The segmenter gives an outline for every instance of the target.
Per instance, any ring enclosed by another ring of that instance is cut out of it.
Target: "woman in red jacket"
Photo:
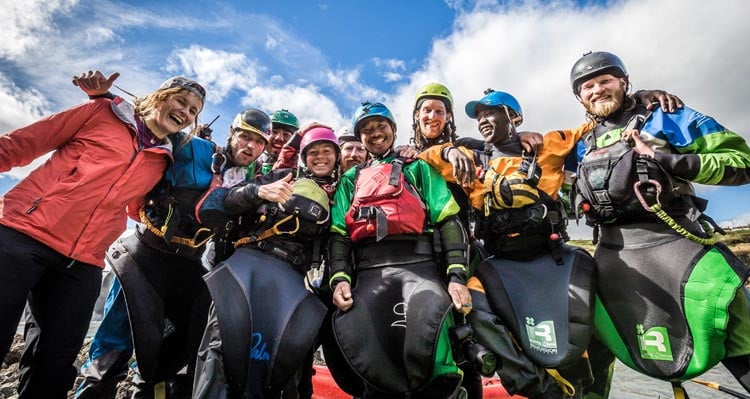
[[[135,107],[121,99],[98,98],[44,118],[30,125],[0,136],[0,173],[28,163],[52,150],[50,158],[0,198],[0,313],[0,359],[4,358],[12,341],[27,299],[31,310],[26,316],[25,326],[26,347],[20,361],[19,398],[65,398],[77,374],[73,363],[82,344],[99,290],[106,248],[126,229],[126,208],[132,209],[159,180],[171,158],[171,145],[166,136],[195,124],[204,102],[205,89],[194,81],[183,77],[172,77],[147,96],[135,100]]]

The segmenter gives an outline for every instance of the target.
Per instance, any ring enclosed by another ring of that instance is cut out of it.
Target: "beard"
[[[590,103],[585,104],[585,107],[588,113],[597,117],[605,118],[611,115],[621,108],[623,101],[623,96],[615,97],[613,96],[604,102]]]
[[[625,87],[619,86],[618,88],[609,90],[610,91],[604,94],[608,94],[608,98],[604,101],[599,101],[595,103],[588,102],[584,104],[586,111],[590,114],[596,117],[604,118],[608,117],[617,111],[623,106],[625,98]]]

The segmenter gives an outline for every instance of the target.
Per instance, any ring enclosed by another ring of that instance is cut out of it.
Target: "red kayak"
[[[351,399],[351,396],[342,391],[337,385],[333,379],[327,367],[323,366],[315,365],[315,373],[313,377],[313,392],[312,399]],[[515,395],[509,395],[502,385],[498,378],[483,378],[483,399],[496,399],[511,398],[522,399],[523,397]]]

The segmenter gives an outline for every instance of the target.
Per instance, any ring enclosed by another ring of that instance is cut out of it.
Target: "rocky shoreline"
[[[24,346],[22,335],[17,334],[11,347],[3,363],[0,372],[0,399],[17,399],[18,395],[16,390],[18,383],[18,365]],[[129,377],[118,385],[118,393],[115,399],[127,399],[131,397],[134,389],[133,385],[129,383]],[[90,338],[87,338],[80,352],[75,364],[77,369],[85,362],[88,352],[90,342]],[[82,382],[82,377],[78,376],[74,385],[74,389],[69,392],[68,398],[72,398],[76,387]]]

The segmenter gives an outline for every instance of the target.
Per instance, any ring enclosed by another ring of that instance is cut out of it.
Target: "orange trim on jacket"
[[[575,149],[576,143],[590,128],[589,123],[585,123],[572,130],[551,131],[543,135],[544,144],[538,155],[537,163],[542,169],[542,176],[537,187],[556,200],[564,179],[563,169],[566,156]],[[453,169],[451,163],[442,158],[442,150],[448,146],[453,146],[452,142],[441,145],[430,147],[422,152],[418,156],[440,172],[447,182],[456,183],[457,179],[453,175]],[[502,156],[491,160],[489,166],[499,174],[506,175],[517,170],[522,161],[522,157]],[[469,197],[472,206],[476,209],[483,209],[484,203],[484,188],[482,182],[475,178],[473,184],[463,188]],[[457,148],[470,157],[474,157],[473,151],[464,147]]]
[[[74,260],[103,267],[105,251],[126,228],[126,205],[142,202],[145,195],[161,178],[171,157],[171,146],[161,146],[138,150],[135,128],[114,115],[112,99],[96,99],[52,115],[0,137],[0,171],[7,171],[13,167],[25,165],[47,152],[54,151],[49,159],[0,198],[0,223],[31,237]]]

